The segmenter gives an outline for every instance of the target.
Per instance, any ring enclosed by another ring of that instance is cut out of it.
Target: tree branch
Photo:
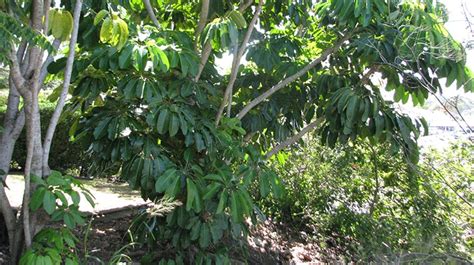
[[[323,120],[323,118],[318,118],[318,119],[309,124],[299,132],[290,138],[279,144],[269,151],[265,156],[267,159],[271,157],[280,151],[289,146],[294,144],[295,142],[299,140],[307,133],[311,131],[316,128],[316,126],[320,124]]]
[[[49,172],[49,168],[48,164],[50,149],[55,130],[66,101],[69,89],[71,77],[75,54],[75,46],[77,42],[80,14],[82,7],[82,0],[76,0],[73,17],[73,28],[71,37],[69,45],[69,53],[65,69],[63,87],[58,101],[55,109],[52,116],[45,136],[43,150],[43,174],[48,176]]]
[[[241,45],[236,54],[234,54],[230,78],[229,82],[224,93],[224,98],[221,104],[218,112],[216,116],[216,120],[215,124],[218,125],[222,116],[226,104],[229,100],[229,105],[231,105],[232,92],[234,84],[236,80],[241,59],[246,49],[252,33],[258,18],[261,12],[263,4],[264,4],[264,0],[260,0],[253,17],[249,25]],[[230,109],[229,107],[228,112],[230,116]]]
[[[244,2],[240,5],[238,9],[241,13],[247,9],[253,2],[253,0],[249,0],[245,2]]]
[[[149,16],[150,16],[150,18],[154,24],[158,29],[161,29],[161,26],[157,19],[153,10],[153,7],[151,5],[150,0],[143,0],[143,2],[145,6]]]
[[[195,31],[195,41],[194,46],[195,44],[195,50],[197,51],[199,37],[205,27],[208,18],[209,6],[210,1],[208,0],[202,0],[201,3],[201,8],[199,21],[197,27]]]
[[[13,51],[11,51],[10,56],[10,62],[11,60],[10,69],[11,78],[13,82],[13,83],[18,91],[22,93],[22,92],[26,91],[24,89],[24,85],[26,81],[22,74],[21,75],[21,70],[18,62],[18,58],[17,57]]]
[[[295,74],[281,81],[277,84],[256,98],[251,101],[237,114],[237,118],[241,119],[252,109],[257,105],[262,102],[276,92],[282,88],[293,82],[323,61],[331,54],[340,48],[346,41],[352,37],[353,33],[349,33],[331,47],[323,51],[321,55]]]
[[[43,31],[44,35],[47,35],[49,20],[49,12],[51,4],[51,0],[45,0],[44,5],[44,16]]]
[[[201,58],[200,63],[198,67],[198,71],[194,79],[195,82],[198,82],[202,73],[203,70],[207,62],[212,50],[211,42],[209,41],[207,41],[201,53]]]

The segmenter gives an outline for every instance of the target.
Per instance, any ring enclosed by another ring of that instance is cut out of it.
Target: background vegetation
[[[392,262],[396,260],[403,262],[415,261],[420,262],[450,261],[465,262],[472,258],[473,239],[470,230],[472,226],[472,179],[474,146],[471,142],[461,142],[455,143],[445,150],[426,150],[419,165],[415,165],[407,161],[403,156],[395,154],[385,145],[373,145],[363,141],[345,145],[338,145],[334,150],[321,146],[316,139],[308,139],[303,146],[289,153],[278,155],[274,162],[284,182],[285,192],[281,199],[262,198],[259,203],[268,216],[292,225],[296,228],[306,230],[330,247],[337,246],[350,253],[349,258],[359,261]]]

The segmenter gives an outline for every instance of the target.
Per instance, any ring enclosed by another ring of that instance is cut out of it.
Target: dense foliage
[[[134,229],[138,241],[149,243],[151,251],[156,240],[168,241],[175,247],[176,259],[200,262],[225,260],[228,247],[221,243],[226,238],[239,238],[246,233],[245,218],[250,217],[255,220],[255,209],[250,191],[257,185],[260,197],[280,190],[279,180],[266,164],[264,154],[277,144],[316,119],[321,123],[317,130],[323,142],[331,146],[361,137],[368,137],[372,143],[387,141],[395,154],[399,149],[415,163],[418,159],[416,140],[426,124],[396,112],[382,96],[379,86],[369,79],[374,72],[381,72],[388,90],[395,90],[395,101],[407,101],[410,96],[414,104],[420,104],[439,87],[439,78],[448,77],[448,85],[455,80],[468,91],[472,90],[471,73],[464,65],[464,54],[461,46],[450,38],[438,20],[439,9],[431,3],[369,1],[365,4],[350,1],[304,2],[299,4],[257,3],[252,12],[242,12],[240,16],[249,21],[261,11],[259,29],[252,32],[235,13],[239,3],[224,2],[220,5],[211,5],[208,18],[210,22],[198,36],[192,35],[199,9],[192,3],[159,2],[154,6],[160,25],[139,27],[143,20],[135,19],[146,13],[145,7],[135,0],[123,5],[111,5],[108,10],[102,2],[88,3],[90,8],[81,23],[80,45],[82,49],[74,67],[71,109],[81,109],[84,117],[78,121],[76,137],[90,143],[98,171],[119,164],[121,177],[141,192],[143,197],[155,200],[165,196],[182,201],[184,205],[165,217],[151,216]],[[247,36],[252,38],[248,43],[247,64],[240,66],[236,63],[231,71],[239,76],[227,104],[229,83],[233,82],[232,76],[220,75],[215,59],[229,52],[238,57],[241,48],[245,49]],[[208,62],[200,74],[200,60],[209,42],[212,49]],[[267,87],[277,88],[268,99],[260,103],[259,98],[265,94]],[[236,118],[220,118],[222,107],[228,105],[227,116]],[[51,65],[53,75],[61,64],[59,60]],[[153,262],[153,253],[145,259]],[[123,20],[129,26],[125,31]],[[201,45],[201,54],[195,50]]]
[[[464,262],[472,257],[472,240],[468,239],[472,195],[469,190],[472,184],[473,144],[469,142],[455,143],[443,151],[430,150],[423,154],[422,162],[418,165],[407,163],[404,157],[390,152],[386,145],[371,146],[366,142],[337,146],[334,150],[322,146],[315,140],[310,140],[307,144],[287,154],[281,153],[274,162],[285,185],[285,194],[281,199],[263,198],[258,203],[267,215],[299,228],[308,230],[328,247],[341,247],[350,254],[345,256],[349,260],[384,262],[396,261],[405,262],[420,260],[425,262],[450,261]]]
[[[72,30],[79,28],[77,48],[73,41],[69,55],[78,50],[75,57],[56,56],[55,61],[47,66],[49,76],[65,77],[65,85],[52,93],[61,104],[69,92],[72,98],[67,110],[82,113],[70,128],[71,136],[84,142],[97,172],[112,168],[135,189],[140,190],[143,198],[155,201],[164,197],[180,201],[182,205],[166,216],[142,215],[133,228],[134,239],[149,245],[150,252],[141,262],[156,263],[154,251],[157,241],[167,242],[173,246],[166,263],[228,263],[229,246],[222,243],[240,239],[247,234],[247,220],[256,221],[259,211],[252,198],[281,195],[282,183],[267,159],[314,129],[324,143],[331,147],[364,139],[372,144],[385,143],[393,154],[403,154],[411,164],[419,161],[416,139],[428,130],[425,122],[397,112],[391,101],[384,98],[381,89],[394,91],[394,101],[406,103],[410,98],[415,105],[422,105],[430,93],[440,92],[440,79],[446,78],[448,86],[454,82],[466,91],[474,91],[473,73],[465,67],[465,54],[460,44],[453,40],[444,28],[445,10],[442,5],[430,0],[418,1],[383,0],[273,1],[138,1],[85,1],[80,13],[80,27],[72,27],[73,2],[68,2],[50,11],[51,23],[43,34],[21,28],[37,6],[30,1],[8,2],[0,12],[0,35],[7,48],[15,47],[15,42],[52,51],[45,35],[57,42],[66,40]],[[11,64],[13,76],[21,72],[14,56],[5,56],[3,50],[1,60]],[[219,58],[232,58],[230,74],[221,72]],[[44,176],[48,175],[48,152],[44,152],[46,164],[36,169]],[[26,100],[29,93],[22,82],[16,84]],[[41,145],[40,128],[31,134],[37,138],[31,143]],[[381,83],[373,83],[373,74],[381,75]],[[41,28],[41,17],[36,17],[36,27]],[[16,11],[13,18],[2,11]]]

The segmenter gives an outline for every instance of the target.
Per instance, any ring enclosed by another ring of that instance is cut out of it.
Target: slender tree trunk
[[[44,146],[42,156],[42,170],[43,175],[50,175],[50,170],[48,162],[49,158],[50,150],[53,138],[59,119],[64,107],[68,93],[71,79],[74,60],[75,54],[75,47],[77,42],[77,38],[79,25],[80,14],[82,7],[82,0],[76,0],[74,11],[73,20],[73,28],[71,37],[69,45],[69,52],[65,69],[64,76],[63,87],[60,96],[53,114],[50,121],[44,140]]]

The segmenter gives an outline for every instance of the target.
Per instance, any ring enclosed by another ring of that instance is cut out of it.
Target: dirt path
[[[86,199],[82,197],[80,204],[80,210],[88,215],[95,214],[101,214],[110,213],[124,209],[131,209],[145,206],[150,202],[145,202],[140,196],[139,192],[131,190],[126,183],[111,183],[103,179],[97,180],[81,180],[86,187],[94,196],[96,205],[94,209],[88,204]],[[6,182],[9,187],[6,192],[12,206],[15,207],[19,207],[23,198],[24,184],[23,176],[16,174],[10,174],[7,179]]]

